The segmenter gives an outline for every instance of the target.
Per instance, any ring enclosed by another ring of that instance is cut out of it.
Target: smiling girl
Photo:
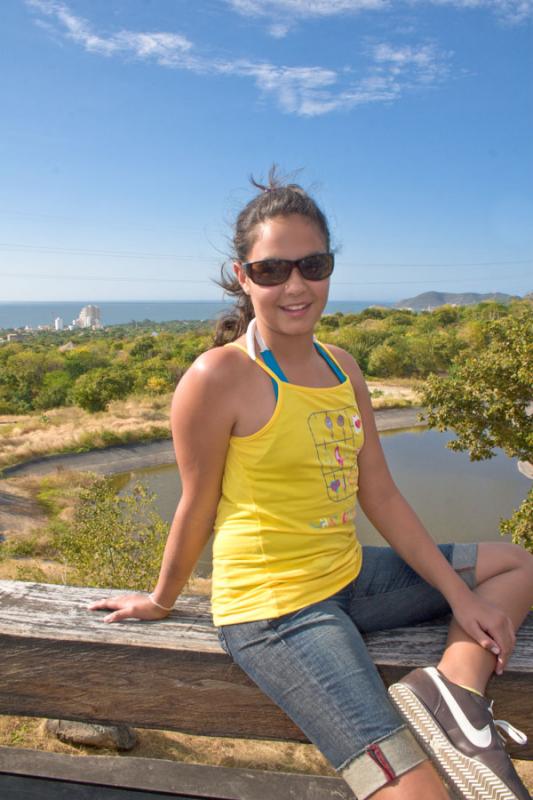
[[[394,483],[384,459],[364,378],[354,359],[342,349],[316,342],[313,332],[326,304],[334,261],[327,221],[313,199],[296,184],[281,185],[272,170],[269,181],[240,213],[235,226],[233,275],[224,277],[224,288],[236,297],[235,313],[218,324],[216,347],[201,355],[178,384],[172,404],[172,432],[183,490],[169,534],[157,586],[150,596],[135,594],[99,601],[90,608],[113,610],[104,620],[113,623],[127,618],[156,619],[167,616],[214,529],[212,613],[222,646],[233,659],[298,725],[348,783],[357,798],[447,798],[447,792],[430,759],[465,798],[529,798],[502,745],[484,691],[491,673],[501,674],[513,647],[515,634],[533,600],[533,558],[517,546],[500,543],[436,545]],[[365,647],[363,633],[430,620],[452,611],[447,647],[437,668],[416,669],[387,692]],[[361,547],[355,531],[355,500],[391,547]],[[520,740],[520,733],[507,726],[509,735]]]

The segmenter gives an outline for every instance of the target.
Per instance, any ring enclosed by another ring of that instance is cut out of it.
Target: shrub
[[[67,403],[68,394],[72,386],[72,381],[70,376],[66,371],[56,370],[45,375],[40,389],[34,399],[34,408],[39,409],[48,409],[63,406]]]
[[[144,591],[152,590],[158,576],[167,534],[168,526],[152,508],[153,495],[142,484],[137,483],[130,494],[116,494],[112,481],[107,478],[97,478],[92,486],[80,492],[73,523],[57,533],[55,544],[62,560],[72,572],[68,582],[75,582],[83,585]]]
[[[483,324],[488,343],[485,348],[467,357],[456,357],[448,377],[430,376],[424,386],[422,402],[428,409],[427,420],[430,427],[441,430],[452,428],[458,437],[447,444],[452,450],[469,451],[471,460],[490,459],[495,453],[494,448],[501,447],[509,457],[533,462],[533,416],[529,413],[533,396],[531,382],[533,371],[533,313],[525,306],[518,317],[498,317]],[[533,499],[531,493],[511,519],[499,525],[502,531],[513,534],[513,540],[533,549]]]
[[[108,368],[103,369],[96,369],[86,374],[82,375],[77,379],[72,392],[72,397],[75,403],[85,410],[93,413],[106,410],[111,400],[116,399],[121,399],[127,396],[131,390],[133,383],[132,377],[127,371]]]

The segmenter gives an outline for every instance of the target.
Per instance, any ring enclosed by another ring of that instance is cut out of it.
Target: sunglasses
[[[334,266],[334,253],[316,253],[297,260],[278,259],[272,258],[258,261],[244,262],[241,265],[252,282],[264,286],[272,286],[282,284],[288,280],[294,268],[297,267],[305,280],[314,281],[324,280],[332,274]]]

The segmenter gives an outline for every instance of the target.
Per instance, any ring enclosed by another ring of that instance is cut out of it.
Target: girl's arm
[[[158,581],[153,593],[154,600],[162,606],[171,607],[188,579],[212,531],[219,499],[227,449],[236,414],[235,387],[238,382],[238,375],[232,375],[237,360],[227,357],[227,352],[216,348],[201,355],[180,381],[174,395],[171,408],[171,424],[174,447],[182,484],[182,495],[176,510],[167,539]],[[104,622],[115,622],[131,617],[143,619],[157,619],[167,616],[169,612],[155,605],[146,595],[130,594],[97,601],[89,606],[90,610],[107,609],[114,611],[104,618]]]
[[[338,347],[330,347],[352,381],[362,419],[365,436],[364,444],[358,456],[359,478],[358,500],[361,507],[372,524],[400,556],[421,576],[444,595],[461,627],[482,646],[500,655],[497,671],[501,670],[504,661],[512,649],[514,642],[512,624],[504,612],[475,595],[458,575],[435,544],[418,517],[396,486],[389,471],[378,435],[368,389],[361,371],[353,358]]]

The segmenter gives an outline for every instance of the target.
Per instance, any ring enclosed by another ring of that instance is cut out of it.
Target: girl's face
[[[273,286],[263,286],[253,283],[238,262],[234,262],[234,270],[244,291],[250,296],[258,322],[273,332],[293,335],[310,333],[319,319],[327,301],[329,286],[329,278],[318,281],[308,281],[303,278],[298,268],[293,268],[288,279],[285,283]],[[326,243],[318,226],[306,217],[294,214],[286,217],[275,217],[257,226],[254,243],[247,255],[247,261],[258,261],[270,258],[297,260],[306,256],[327,251]]]

